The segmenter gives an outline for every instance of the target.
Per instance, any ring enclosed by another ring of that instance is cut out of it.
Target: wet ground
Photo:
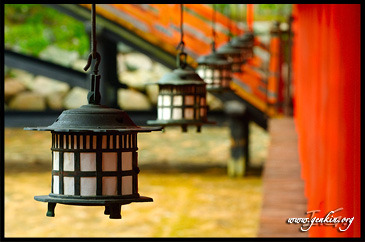
[[[50,193],[51,181],[51,171],[50,132],[25,131],[21,129],[5,129],[5,237],[12,237],[256,237],[258,230],[262,196],[262,178],[255,175],[236,179],[227,177],[226,163],[229,158],[230,137],[228,127],[203,127],[202,134],[191,130],[187,133],[181,133],[180,128],[167,128],[165,133],[157,132],[138,135],[139,157],[139,194],[154,198],[153,203],[133,203],[122,207],[122,220],[112,220],[103,214],[103,207],[89,207],[57,205],[54,218],[46,217],[47,204],[33,200],[34,195],[44,195]],[[255,125],[250,125],[252,143],[251,147],[252,161],[256,166],[265,162],[269,140],[268,135]]]

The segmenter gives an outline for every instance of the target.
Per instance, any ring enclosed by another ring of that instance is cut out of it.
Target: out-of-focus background
[[[189,128],[189,133],[182,133],[179,127],[168,127],[164,133],[156,132],[138,135],[139,165],[141,172],[139,176],[139,186],[140,194],[154,198],[154,203],[131,204],[122,207],[122,220],[111,220],[103,214],[103,207],[87,207],[56,205],[56,218],[45,217],[47,204],[34,201],[33,196],[49,194],[51,185],[51,141],[49,132],[39,132],[25,131],[20,127],[5,127],[5,237],[116,237],[120,236],[143,237],[197,236],[208,237],[256,237],[258,230],[259,218],[262,196],[262,179],[258,174],[237,179],[227,176],[227,161],[230,157],[230,130],[227,122],[219,127],[211,126],[204,126],[201,133],[196,133],[195,129]],[[90,39],[84,23],[49,6],[34,4],[5,4],[5,49],[31,56],[77,70],[82,71],[90,51]],[[87,103],[88,88],[72,86],[65,82],[5,65],[5,111],[47,111],[77,108]],[[119,81],[128,85],[128,89],[119,88],[118,93],[118,104],[122,110],[150,110],[157,102],[158,87],[146,83],[156,81],[171,70],[146,55],[120,42],[118,46],[117,60]],[[252,144],[250,148],[253,165],[260,167],[266,161],[269,136],[262,128],[252,122],[250,126]],[[257,25],[258,30],[267,31],[273,19],[282,17],[281,12],[290,13],[290,5],[267,5],[261,5],[255,10],[261,18]],[[222,111],[224,103],[207,92],[209,109]],[[245,14],[245,6],[231,5],[233,18],[239,19],[238,12]],[[223,12],[224,5],[216,9]]]
[[[222,94],[207,91],[208,120],[215,121],[217,125],[204,125],[198,134],[195,127],[189,127],[187,133],[183,133],[180,127],[167,127],[164,132],[138,133],[139,193],[155,200],[150,203],[133,203],[122,207],[122,219],[109,219],[104,213],[104,207],[57,205],[54,218],[46,217],[47,204],[35,201],[33,196],[50,194],[52,174],[51,132],[25,131],[23,127],[48,126],[65,110],[77,108],[87,103],[90,76],[83,70],[90,52],[90,4],[4,4],[4,88],[5,212],[5,237],[308,237],[356,237],[360,235],[360,27],[360,5],[315,4],[184,4],[185,48],[192,66],[198,57],[211,53],[213,7],[216,7],[216,46],[219,47],[248,31],[254,32],[253,57],[243,64],[243,73],[234,73],[229,92]],[[146,125],[146,121],[157,119],[158,85],[150,85],[175,68],[176,47],[180,39],[179,4],[96,4],[98,49],[102,53],[101,72],[103,85],[102,104],[125,110],[138,125]],[[305,233],[299,231],[300,225],[285,223],[289,217],[305,217],[307,211],[320,209],[323,214],[343,206],[342,216],[355,217],[354,222],[346,232],[339,232],[334,226],[315,226]],[[245,109],[238,115],[232,112],[232,104]],[[236,167],[243,164],[243,171]]]

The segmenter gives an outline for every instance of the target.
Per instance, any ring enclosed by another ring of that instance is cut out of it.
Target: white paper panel
[[[158,106],[162,106],[163,102],[162,101],[163,98],[162,95],[159,95],[158,98],[158,103],[157,104]]]
[[[185,105],[194,105],[194,96],[190,95],[186,96],[185,97]]]
[[[116,152],[108,153],[104,152],[103,154],[102,152],[102,170],[105,171],[117,171],[117,154]]]
[[[53,170],[59,170],[59,153],[58,151],[54,151],[53,154]]]
[[[90,149],[91,148],[90,145],[90,135],[86,135],[86,142],[85,147],[86,149]]]
[[[161,120],[162,118],[162,108],[158,108],[158,120]]]
[[[54,175],[53,178],[53,193],[55,194],[59,194],[59,176]]]
[[[212,78],[213,74],[213,71],[211,69],[207,69],[205,73],[205,77],[208,78]]]
[[[193,119],[194,117],[194,109],[192,108],[185,108],[185,119]]]
[[[79,137],[80,141],[80,149],[83,149],[83,135],[82,135]]]
[[[102,137],[102,149],[107,149],[107,137],[108,136],[104,135]]]
[[[200,115],[201,117],[205,117],[206,116],[206,112],[205,108],[201,108],[200,111]]]
[[[96,153],[80,153],[80,170],[83,171],[96,171]]]
[[[171,97],[167,95],[164,95],[163,98],[163,105],[166,106],[171,106]]]
[[[74,188],[74,177],[64,177],[64,194],[67,195],[75,195]]]
[[[66,149],[66,137],[68,136],[64,135],[63,136],[63,148]]]
[[[74,147],[72,148],[77,149],[77,135],[73,135],[74,143]]]
[[[170,118],[171,112],[171,108],[163,108],[163,119],[165,120],[169,120]]]
[[[132,152],[122,152],[122,171],[131,170],[132,170]]]
[[[109,139],[110,137],[110,147],[108,148],[113,149],[114,149],[113,138],[115,136],[111,135],[110,135]]]
[[[176,106],[182,106],[183,97],[180,95],[176,95],[178,96],[174,96],[173,99],[173,105]]]
[[[72,152],[64,152],[64,156],[63,163],[64,167],[63,168],[64,171],[74,171],[74,153]]]
[[[201,98],[200,101],[200,105],[203,106],[206,104],[206,99],[205,98]]]
[[[117,195],[117,177],[103,177],[102,180],[102,195]]]
[[[132,189],[132,176],[124,176],[126,177],[122,177],[122,195],[131,195],[133,190]]]
[[[182,119],[182,108],[174,108],[173,111],[172,119],[176,119],[177,120]]]
[[[116,148],[119,149],[120,148],[119,143],[119,139],[120,135],[117,135],[116,138]]]
[[[220,71],[218,70],[214,70],[214,77],[215,79],[219,79],[220,75]]]
[[[196,69],[197,74],[202,78],[204,78],[204,69],[200,68],[198,69]]]
[[[95,196],[96,194],[96,177],[81,177],[80,180],[80,195],[83,196]]]

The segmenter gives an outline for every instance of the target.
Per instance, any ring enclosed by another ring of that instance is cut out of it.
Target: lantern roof
[[[217,51],[219,53],[227,55],[237,54],[241,54],[241,50],[237,46],[233,46],[231,42],[229,42],[225,44],[220,47]]]
[[[46,131],[67,132],[85,132],[89,131],[94,132],[147,132],[162,130],[162,127],[144,127],[138,126],[133,122],[125,111],[108,107],[103,105],[92,104],[88,104],[76,109],[64,110],[51,126],[43,127],[27,127],[23,129],[28,130]]]
[[[177,68],[171,72],[167,73],[157,82],[154,84],[165,85],[185,85],[189,84],[198,85],[206,85],[203,79],[196,73],[194,69],[190,68]]]
[[[250,47],[253,45],[254,37],[254,36],[252,32],[247,32],[242,35],[238,37],[236,37],[232,39],[232,45],[239,48]]]
[[[203,64],[214,65],[230,65],[231,63],[226,59],[225,54],[213,51],[211,54],[203,56],[198,58],[197,61],[199,65]]]

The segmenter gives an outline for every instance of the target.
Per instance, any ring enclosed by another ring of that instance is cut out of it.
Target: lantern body
[[[207,85],[207,90],[212,91],[220,91],[224,90],[229,89],[232,78],[232,73],[231,71],[232,67],[232,63],[226,59],[224,55],[220,53],[215,52],[209,55],[201,57],[197,60],[198,62],[197,72]]]
[[[248,32],[242,35],[243,36],[233,38],[231,42],[234,47],[241,49],[243,58],[245,60],[249,60],[247,59],[253,58],[254,54],[253,52],[254,40],[254,36],[252,32]]]
[[[206,91],[205,85],[159,85],[159,91],[157,107],[158,111],[158,120],[163,121],[173,121],[177,122],[186,121],[200,121],[204,122],[207,121]]]
[[[93,132],[52,132],[52,191],[50,196],[62,197],[62,196],[97,199],[107,197],[139,197],[137,176],[139,171],[137,164],[137,133],[121,134],[116,133],[108,134],[104,134]]]
[[[177,68],[173,72],[165,74],[157,83],[159,86],[159,92],[157,106],[157,120],[150,120],[146,122],[149,124],[156,124],[164,126],[180,125],[185,133],[188,125],[196,125],[200,133],[200,127],[204,124],[212,123],[207,120],[206,90],[206,84],[193,69],[187,69]]]
[[[133,202],[152,202],[152,198],[140,196],[138,192],[138,178],[137,133],[161,130],[161,127],[141,127],[136,125],[124,111],[107,107],[102,105],[88,104],[76,109],[63,111],[52,125],[45,127],[32,127],[24,128],[25,130],[52,131],[52,186],[50,195],[34,196],[35,201],[48,202],[48,209],[47,216],[54,217],[54,209],[57,203],[73,205],[94,206],[105,206],[105,214],[109,214],[112,219],[120,219],[121,205]]]
[[[232,65],[231,66],[232,69],[231,70],[233,73],[242,72],[242,65],[245,63],[246,59],[246,55],[241,49],[234,46],[230,42],[220,47],[217,52],[223,54]]]

